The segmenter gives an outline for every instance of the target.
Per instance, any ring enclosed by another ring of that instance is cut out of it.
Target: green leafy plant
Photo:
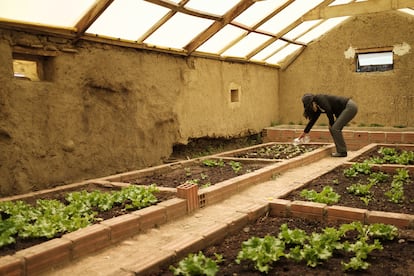
[[[301,196],[310,201],[321,203],[332,204],[336,203],[340,200],[340,196],[338,193],[334,192],[333,188],[330,186],[325,186],[321,192],[319,193],[314,190],[310,190],[306,189],[302,190],[300,194]]]
[[[239,162],[231,160],[229,163],[232,168],[233,171],[237,174],[239,173],[242,168],[242,164]]]
[[[385,196],[387,196],[390,202],[397,203],[401,203],[404,199],[404,185],[407,181],[409,178],[409,174],[408,170],[404,169],[397,169],[396,172],[398,173],[393,176],[393,180],[391,184],[391,189],[385,192]]]
[[[253,262],[256,269],[261,272],[267,273],[271,268],[272,263],[278,260],[286,254],[284,253],[285,247],[285,243],[279,239],[273,236],[267,235],[263,238],[253,237],[246,241],[242,243],[242,248],[239,252],[236,259],[236,263],[240,264],[242,260],[249,260]]]
[[[225,165],[224,161],[221,159],[217,160],[211,159],[206,159],[202,161],[202,164],[209,167],[215,167],[219,166],[220,167],[224,167]]]
[[[52,238],[60,234],[74,231],[92,224],[96,219],[97,211],[106,211],[111,209],[115,205],[120,205],[124,204],[124,209],[140,209],[152,205],[158,201],[154,193],[159,190],[153,185],[146,187],[132,186],[110,193],[106,193],[98,191],[88,192],[85,191],[69,193],[66,197],[67,204],[57,200],[51,200],[41,199],[37,200],[35,205],[31,205],[22,201],[8,201],[0,202],[0,247],[15,243],[17,237],[22,238]]]
[[[197,254],[191,253],[185,258],[179,262],[177,267],[170,266],[170,271],[172,271],[174,275],[184,275],[189,276],[198,275],[215,276],[219,270],[218,263],[223,262],[222,255],[218,254],[215,254],[216,259],[214,260],[205,256],[200,250]]]
[[[345,169],[344,170],[343,172],[346,177],[355,177],[359,174],[363,174],[368,175],[371,173],[371,167],[368,162],[364,162],[360,163],[353,163],[349,168]]]

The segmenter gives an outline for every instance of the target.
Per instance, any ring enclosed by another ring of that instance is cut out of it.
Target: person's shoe
[[[347,157],[347,152],[335,152],[330,155],[333,157]]]

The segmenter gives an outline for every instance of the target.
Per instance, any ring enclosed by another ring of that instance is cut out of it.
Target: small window
[[[13,65],[14,77],[17,78],[34,81],[49,81],[52,79],[51,74],[51,65],[50,67],[52,57],[32,55],[13,53]]]
[[[388,51],[386,52],[382,52],[360,53],[357,54],[357,65],[356,72],[373,72],[393,70],[393,51]]]
[[[232,103],[237,102],[239,102],[239,89],[230,89],[230,99]]]

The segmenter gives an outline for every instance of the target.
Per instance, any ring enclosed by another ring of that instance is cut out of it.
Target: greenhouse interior
[[[0,253],[0,275],[267,275],[412,275],[414,245],[414,0],[17,0],[0,0]]]

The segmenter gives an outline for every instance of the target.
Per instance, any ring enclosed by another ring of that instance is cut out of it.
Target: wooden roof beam
[[[382,12],[406,8],[414,6],[414,0],[368,0],[370,1],[358,2],[351,2],[353,3],[325,7],[314,10],[305,15],[302,19],[306,20],[326,19],[345,16],[354,16],[373,13]]]
[[[215,34],[219,31],[226,25],[228,24],[235,18],[251,6],[257,1],[254,0],[244,0],[230,10],[224,15],[220,21],[216,21],[205,31],[200,34],[191,41],[185,48],[189,54],[191,53]]]
[[[78,21],[75,27],[77,32],[77,38],[81,37],[85,32],[95,21],[112,3],[115,0],[100,0]]]

